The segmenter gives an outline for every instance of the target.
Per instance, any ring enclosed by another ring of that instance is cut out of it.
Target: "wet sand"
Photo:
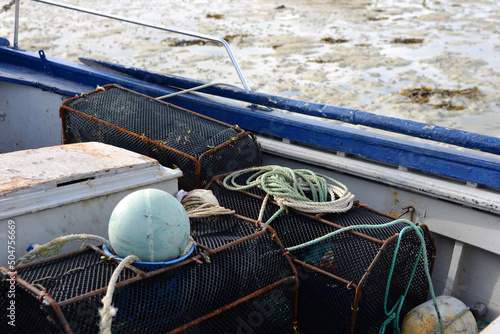
[[[496,136],[500,137],[500,5],[495,0],[417,1],[410,2],[394,0],[338,1],[266,1],[250,0],[245,2],[214,0],[177,1],[173,2],[125,0],[115,1],[76,0],[67,3],[155,24],[194,31],[228,39],[251,89],[313,102],[332,104],[380,114]],[[73,60],[80,56],[110,60],[127,65],[204,80],[242,85],[223,48],[215,45],[185,45],[188,37],[113,21],[24,0],[21,13],[20,47],[34,51],[44,49],[47,55]],[[446,95],[430,94],[428,99],[415,102],[401,93],[421,87],[452,91],[478,88],[478,93],[471,97],[464,94]],[[12,10],[0,15],[0,36],[12,39],[14,14]]]

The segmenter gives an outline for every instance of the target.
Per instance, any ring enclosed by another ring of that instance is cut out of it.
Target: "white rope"
[[[7,4],[5,5],[0,8],[0,13],[5,12],[6,12],[15,4],[16,0],[12,0]]]
[[[118,309],[111,305],[116,283],[120,274],[124,267],[130,263],[135,262],[141,262],[140,258],[135,255],[130,255],[123,259],[113,273],[108,285],[107,291],[105,296],[102,300],[103,306],[99,311],[101,319],[100,326],[100,334],[111,334],[112,319],[117,313]]]
[[[157,100],[161,100],[173,97],[182,94],[189,92],[194,91],[213,86],[225,86],[239,88],[238,86],[232,85],[231,84],[212,82],[214,83],[209,83],[180,91],[166,95],[161,96],[156,98]]]
[[[100,242],[106,245],[111,251],[112,247],[108,240],[100,236],[87,234],[76,234],[59,237],[45,244],[41,245],[35,244],[32,250],[18,260],[17,264],[22,263],[26,263],[38,258],[58,254],[61,249],[67,242],[74,241],[79,241],[92,240]],[[99,311],[101,319],[100,326],[100,333],[105,334],[111,334],[111,329],[112,319],[116,314],[118,310],[111,305],[116,283],[121,272],[126,265],[133,262],[141,262],[140,258],[135,255],[130,255],[123,259],[113,273],[108,285],[107,291],[105,296],[102,300],[103,306]],[[191,236],[186,247],[181,255],[181,257],[187,253],[195,243],[194,239]]]
[[[35,244],[32,250],[19,259],[18,258],[17,264],[23,263],[27,263],[33,260],[41,257],[44,258],[50,256],[57,255],[65,244],[71,241],[82,241],[91,240],[100,242],[111,248],[109,241],[102,237],[96,235],[86,234],[72,234],[74,235],[62,236],[57,238],[45,244],[41,245]]]
[[[267,205],[270,196],[271,195],[267,194],[266,195],[261,206],[260,213],[259,211],[258,221],[261,222],[262,222],[263,216],[264,218],[265,209]]]
[[[112,301],[115,288],[118,278],[120,274],[125,267],[127,265],[134,262],[141,262],[141,259],[135,255],[130,255],[123,259],[113,273],[108,285],[106,294],[102,301],[103,307],[99,310],[99,314],[101,318],[100,325],[100,334],[111,334],[112,322],[113,317],[115,316],[118,310],[116,307],[112,306]],[[181,256],[184,256],[195,243],[194,239],[190,237],[190,241],[188,243]]]
[[[196,242],[194,240],[191,236],[189,236],[189,240],[186,247],[185,248],[179,257],[182,257],[187,254],[193,245],[196,246]]]
[[[235,210],[230,210],[215,204],[207,202],[202,197],[195,195],[190,195],[185,197],[181,202],[185,209],[188,214],[188,218],[200,218],[212,216],[217,215],[231,215],[235,213]]]
[[[224,186],[230,190],[242,190],[257,187],[265,191],[267,195],[264,201],[263,209],[271,195],[280,207],[286,207],[293,208],[306,213],[334,213],[345,212],[351,209],[353,204],[354,196],[345,185],[327,176],[315,173],[309,170],[300,169],[294,170],[285,167],[277,166],[265,166],[251,168],[236,172],[227,176],[224,180]],[[247,180],[245,185],[237,184],[235,180],[240,176],[250,172],[254,172]],[[259,220],[262,219],[263,213],[261,209]]]
[[[332,200],[325,202],[312,202],[286,197],[279,197],[275,196],[275,199],[279,206],[284,206],[293,208],[306,213],[334,213],[345,212],[351,209],[353,204],[354,195],[342,188],[333,184],[328,184],[327,186],[328,192]],[[308,184],[299,179],[298,180],[300,185],[305,192],[309,191],[312,189],[306,185]],[[338,199],[335,199],[337,195]]]

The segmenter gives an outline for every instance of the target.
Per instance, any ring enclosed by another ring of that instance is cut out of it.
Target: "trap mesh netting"
[[[297,281],[294,267],[289,257],[283,255],[282,246],[272,238],[272,230],[230,215],[192,219],[193,235],[199,244],[191,258],[172,266],[145,273],[132,266],[126,267],[120,274],[113,297],[113,304],[118,310],[112,320],[112,333],[265,333],[292,333],[295,319]],[[117,266],[117,261],[111,259],[98,247],[87,245],[85,249],[26,264],[17,267],[16,290],[16,307],[19,311],[15,329],[20,333],[99,333],[99,314],[106,287],[113,272]],[[6,270],[1,268],[4,278],[0,286],[0,291],[3,295],[9,287]],[[44,290],[51,298],[38,298]],[[7,298],[1,298],[2,307],[6,306]]]
[[[173,105],[139,94],[116,85],[107,85],[94,92],[67,100],[62,105],[60,111],[63,122],[63,143],[71,143],[93,141],[101,142],[133,151],[154,158],[166,167],[182,169],[184,176],[178,180],[180,188],[187,190],[204,187],[214,175],[261,164],[261,150],[253,135],[241,129]]]
[[[298,310],[298,327],[301,333],[379,333],[380,326],[386,326],[386,333],[393,333],[394,322],[386,321],[394,312],[390,311],[401,296],[405,295],[399,318],[399,326],[408,311],[427,300],[428,284],[422,255],[420,251],[421,242],[414,230],[403,230],[407,225],[400,223],[382,228],[363,228],[334,235],[324,240],[289,252],[297,269],[299,279]],[[285,249],[300,245],[348,226],[362,225],[371,226],[385,224],[394,221],[394,218],[374,211],[365,206],[354,207],[344,213],[330,213],[318,215],[306,214],[290,209],[276,217],[270,224],[276,232]],[[222,206],[235,210],[237,214],[256,219],[259,215],[265,195],[263,191],[256,187],[238,191],[227,190],[223,185],[224,176],[219,176],[214,178],[208,188],[212,190]],[[426,226],[421,226],[424,236],[425,248],[428,258],[428,267],[432,269],[436,252],[434,243]],[[262,221],[267,222],[279,208],[276,202],[270,201],[265,208]],[[251,174],[246,173],[238,177],[236,184],[244,184]],[[386,291],[391,271],[392,273],[388,291]],[[402,234],[399,246],[397,237]]]
[[[198,244],[191,258],[170,267],[142,273],[132,265],[122,272],[113,299],[113,305],[119,310],[112,322],[113,333],[314,333],[379,333],[380,328],[385,326],[385,333],[392,333],[408,311],[426,301],[429,288],[421,252],[426,252],[431,272],[436,251],[427,227],[420,226],[425,245],[424,250],[414,229],[405,230],[407,225],[399,222],[382,228],[369,228],[394,222],[394,218],[372,210],[365,206],[355,206],[343,213],[308,214],[291,209],[282,212],[268,225],[257,222],[265,195],[258,187],[237,191],[229,190],[223,185],[224,175],[212,179],[207,188],[213,192],[221,206],[237,211],[235,215],[224,215],[190,219],[192,235]],[[44,333],[57,333],[68,329],[80,333],[95,333],[99,331],[99,310],[111,274],[117,266],[116,261],[103,256],[103,250],[90,245],[84,250],[20,266],[16,280],[17,306],[28,311],[20,313],[20,321],[28,332],[42,328]],[[268,221],[280,208],[271,199],[264,208],[262,221]],[[318,242],[304,244],[348,226],[364,227],[332,235]],[[51,294],[55,302],[51,305],[38,302],[41,290]],[[405,297],[399,315],[391,310],[401,299]],[[7,292],[9,281],[3,279],[0,289],[1,294]],[[244,184],[249,173],[238,176],[238,184]],[[9,275],[2,269],[5,278]]]

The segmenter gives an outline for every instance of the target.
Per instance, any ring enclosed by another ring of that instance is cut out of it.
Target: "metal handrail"
[[[17,48],[18,46],[18,38],[19,20],[19,12],[20,0],[16,0],[15,7],[15,22],[14,41],[14,48]]]
[[[249,87],[233,54],[229,45],[225,40],[221,38],[199,33],[189,31],[180,29],[150,24],[145,22],[133,20],[124,17],[98,12],[96,11],[54,1],[40,0],[31,0],[33,1],[67,9],[85,13],[103,17],[137,25],[184,35],[221,43],[225,48],[233,64],[244,87],[248,91],[250,91]],[[16,0],[16,18],[15,27],[14,46],[17,47],[18,39],[18,26],[19,4],[20,0]]]

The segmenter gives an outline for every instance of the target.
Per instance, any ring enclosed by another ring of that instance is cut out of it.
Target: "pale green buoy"
[[[155,189],[145,189],[136,191],[128,195],[119,202],[111,214],[108,228],[109,238],[115,254],[123,258],[132,254],[136,255],[144,262],[152,262],[169,261],[180,257],[187,246],[190,234],[189,218],[182,204],[173,196],[166,192]]]

